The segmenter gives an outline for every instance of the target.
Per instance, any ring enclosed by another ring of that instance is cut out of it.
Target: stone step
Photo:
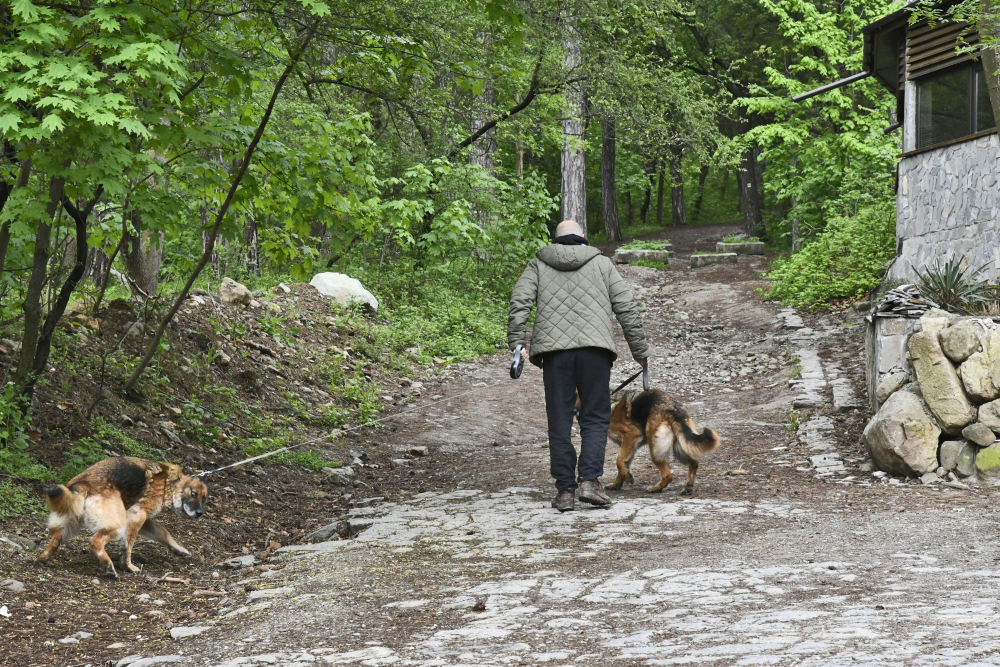
[[[826,402],[823,391],[827,384],[818,352],[814,349],[801,349],[796,352],[801,368],[798,378],[789,383],[798,391],[793,400],[793,408],[818,408]]]

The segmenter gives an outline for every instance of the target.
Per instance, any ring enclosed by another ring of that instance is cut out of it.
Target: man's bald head
[[[581,226],[575,220],[565,220],[557,225],[554,236],[557,238],[562,236],[571,235],[577,235],[585,238],[585,234]]]

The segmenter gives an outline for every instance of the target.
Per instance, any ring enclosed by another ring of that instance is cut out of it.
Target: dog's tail
[[[692,462],[698,463],[701,457],[713,451],[718,447],[720,440],[717,432],[713,429],[706,427],[699,433],[695,431],[695,425],[686,411],[680,410],[674,414],[675,456],[685,464]]]
[[[77,514],[76,510],[79,503],[77,494],[65,485],[58,485],[45,489],[47,503],[51,511],[60,514]]]

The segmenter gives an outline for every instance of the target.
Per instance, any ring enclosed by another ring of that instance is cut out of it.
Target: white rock
[[[295,590],[291,587],[278,587],[280,588],[266,589],[260,589],[251,592],[248,597],[248,602],[251,602],[259,600],[271,599],[277,597],[289,595]]]
[[[203,633],[211,629],[211,626],[176,626],[170,629],[170,636],[175,640],[198,635]]]
[[[251,291],[245,286],[235,281],[228,277],[224,277],[219,289],[220,297],[224,303],[231,305],[249,306],[253,299]]]
[[[340,303],[346,305],[356,302],[364,302],[371,313],[377,312],[379,304],[374,295],[364,288],[361,282],[344,274],[329,272],[316,274],[310,282],[322,295]]]
[[[938,444],[941,431],[935,419],[921,398],[909,391],[902,390],[892,394],[865,428],[863,439],[874,464],[881,470],[900,475],[918,476],[938,469]]]

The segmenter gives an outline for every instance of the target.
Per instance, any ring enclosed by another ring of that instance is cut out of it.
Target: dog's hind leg
[[[174,539],[167,530],[151,519],[147,519],[140,529],[140,534],[168,547],[174,555],[190,556],[191,552],[174,540]]]
[[[688,496],[693,494],[695,478],[699,467],[698,461],[693,460],[689,462],[687,476],[685,485],[681,491],[681,495]]]
[[[103,528],[94,533],[90,541],[92,551],[98,559],[104,566],[106,573],[117,580],[118,576],[112,560],[106,551],[105,547],[108,541],[117,536],[121,532],[117,526],[113,528]]]
[[[63,539],[64,529],[61,527],[54,527],[49,530],[51,538],[49,543],[45,550],[38,556],[38,561],[41,563],[46,563],[54,554],[61,544]]]
[[[669,456],[673,443],[673,433],[666,424],[661,424],[654,433],[649,434],[649,445],[651,458],[660,472],[661,477],[660,481],[646,490],[652,493],[659,492],[671,483],[673,476],[669,464]]]

